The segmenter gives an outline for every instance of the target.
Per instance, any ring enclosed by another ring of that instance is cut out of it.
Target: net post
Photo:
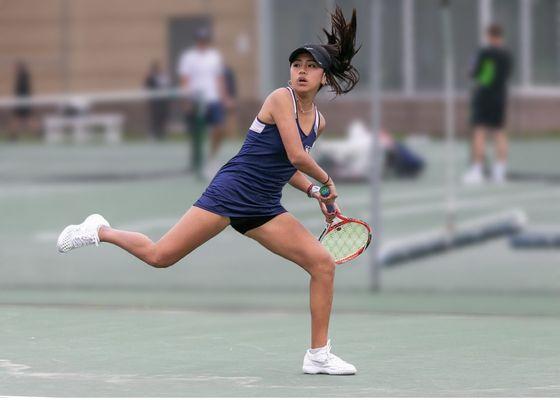
[[[379,135],[381,124],[381,65],[380,61],[381,55],[381,36],[382,32],[381,25],[382,17],[381,19],[382,5],[381,0],[373,0],[371,4],[371,40],[372,46],[371,67],[370,65],[372,83],[371,102],[371,111],[373,139],[370,151],[372,155],[370,159],[371,213],[374,237],[372,243],[372,249],[370,252],[370,287],[372,291],[378,291],[381,287],[381,283],[379,255],[381,243],[382,232],[381,209],[381,172],[383,157],[380,146]]]
[[[441,20],[443,48],[444,82],[444,90],[445,94],[444,99],[444,126],[446,149],[446,209],[445,224],[447,233],[451,238],[455,232],[456,216],[456,199],[455,176],[455,136],[454,77],[453,40],[450,4],[450,0],[441,0]]]

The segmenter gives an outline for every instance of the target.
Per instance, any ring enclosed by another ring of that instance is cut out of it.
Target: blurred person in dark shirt
[[[23,103],[16,106],[13,111],[13,122],[10,131],[10,140],[17,140],[20,133],[29,130],[34,130],[35,126],[32,116],[32,107],[28,104]],[[18,61],[15,65],[14,74],[14,79],[13,94],[17,99],[24,100],[28,100],[32,95],[32,81],[31,74],[26,64],[22,61]]]
[[[507,87],[512,69],[512,58],[508,50],[504,49],[503,32],[502,26],[492,23],[486,30],[487,45],[478,50],[471,72],[471,76],[474,81],[471,103],[471,123],[473,128],[472,145],[472,164],[463,177],[464,184],[479,184],[484,181],[483,166],[485,158],[486,136],[487,132],[493,132],[495,145],[495,158],[492,170],[492,178],[495,183],[505,183],[508,151],[508,138],[504,129],[507,101]]]
[[[167,98],[163,97],[159,97],[157,98],[152,98],[148,101],[150,124],[150,137],[156,140],[163,140],[165,137],[165,130],[169,112],[169,102]],[[150,67],[150,69],[145,79],[144,85],[147,90],[154,91],[161,91],[170,88],[170,81],[169,77],[162,69],[158,61],[153,61]]]

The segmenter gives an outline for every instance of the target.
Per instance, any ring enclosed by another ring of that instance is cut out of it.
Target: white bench
[[[100,130],[103,134],[106,142],[112,144],[121,142],[122,138],[124,118],[121,114],[85,114],[87,115],[67,116],[53,115],[44,117],[45,138],[47,143],[57,143],[62,142],[66,133],[70,133],[75,143],[84,143],[91,139],[96,132]]]

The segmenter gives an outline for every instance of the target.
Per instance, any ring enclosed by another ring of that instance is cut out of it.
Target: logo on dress
[[[306,152],[309,153],[312,147],[313,146],[305,145],[304,147]]]

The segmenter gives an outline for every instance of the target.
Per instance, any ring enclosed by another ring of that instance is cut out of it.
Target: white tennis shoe
[[[497,184],[502,185],[506,183],[506,164],[503,162],[496,162],[493,166],[492,172],[492,176],[493,182]]]
[[[303,372],[307,374],[318,374],[341,375],[351,375],[356,374],[357,370],[354,365],[348,363],[331,353],[331,344],[329,339],[326,346],[316,353],[312,353],[308,349],[304,357],[303,366]]]
[[[478,164],[473,164],[469,169],[463,176],[462,180],[464,185],[471,186],[475,186],[480,185],[484,183],[484,175],[482,170],[482,166]]]
[[[60,234],[57,241],[57,248],[59,253],[65,253],[71,250],[82,247],[94,244],[99,247],[99,239],[98,232],[101,226],[111,227],[105,218],[98,214],[92,214],[85,219],[80,225],[69,225]]]

